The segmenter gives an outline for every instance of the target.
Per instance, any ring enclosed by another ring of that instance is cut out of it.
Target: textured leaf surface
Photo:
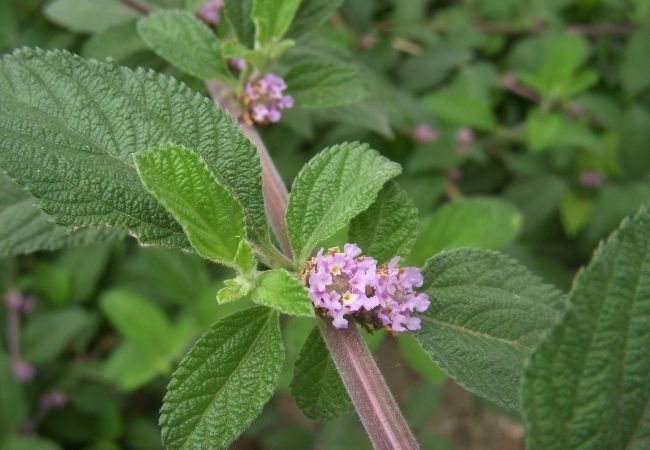
[[[205,80],[219,78],[228,77],[229,71],[223,59],[217,38],[210,28],[190,12],[182,11],[161,11],[149,15],[139,20],[138,25],[138,32],[151,49],[164,59],[189,74]]]
[[[299,407],[306,416],[314,420],[321,421],[331,420],[348,411],[351,406],[351,402],[333,361],[317,327],[312,330],[306,341],[296,361],[291,386],[291,393]]]
[[[425,281],[422,290],[430,296],[432,306],[422,316],[422,330],[415,335],[429,356],[452,378],[467,389],[513,411],[519,407],[519,386],[524,364],[532,350],[559,318],[563,302],[563,294],[554,287],[547,285],[514,260],[498,253],[486,250],[460,249],[442,253],[428,261],[423,270]]]
[[[463,247],[478,247],[490,249],[497,249],[507,246],[515,239],[522,225],[523,219],[520,213],[508,203],[498,199],[486,198],[473,198],[445,204],[420,226],[420,231],[409,260],[412,264],[419,265],[423,264],[427,258],[441,251]]]
[[[284,351],[277,314],[264,307],[257,307],[229,316],[213,325],[195,344],[172,376],[161,412],[162,438],[167,449],[225,449],[250,423],[259,413],[274,391],[284,359]]]
[[[343,4],[343,0],[302,0],[293,22],[287,36],[294,39],[317,29],[326,21],[331,14]]]
[[[346,225],[353,218],[371,205],[384,184],[401,172],[401,167],[380,155],[365,144],[355,143],[346,143],[325,149],[312,159],[299,173],[292,186],[286,217],[288,232],[298,262],[302,263],[309,255],[316,245]]]
[[[135,171],[132,159],[134,154],[172,142],[193,150],[204,159],[216,177],[244,207],[250,238],[257,242],[268,242],[268,233],[262,196],[260,162],[253,146],[243,135],[239,127],[222,111],[174,80],[141,70],[135,72],[112,64],[89,61],[62,51],[47,52],[25,49],[3,58],[0,68],[0,166],[16,181],[27,188],[39,200],[41,208],[59,224],[78,226],[112,225],[127,228],[143,243],[187,248],[187,242],[180,227],[169,213],[142,186]]]
[[[95,33],[103,31],[112,26],[126,22],[138,16],[136,11],[118,0],[55,0],[48,3],[43,11],[46,17],[54,22],[75,32],[88,33]]]
[[[281,39],[287,31],[291,24],[301,2],[301,0],[253,0],[252,15],[256,28],[256,41],[261,44],[265,44],[273,39]]]
[[[356,243],[366,254],[375,258],[380,262],[385,262],[397,255],[404,257],[409,254],[415,241],[418,225],[418,212],[412,201],[396,182],[391,181],[385,185],[375,201],[369,208],[351,221],[348,234],[350,242]]]
[[[35,199],[12,181],[6,176],[0,172],[0,258],[30,253],[42,250],[54,250],[67,247],[80,246],[94,242],[116,240],[123,237],[124,233],[119,230],[82,228],[75,231],[69,230],[62,226],[55,225],[49,217],[37,208]]]
[[[252,293],[253,302],[276,309],[288,315],[314,317],[314,310],[307,289],[297,277],[282,269],[263,272],[258,279],[258,285]]]
[[[324,108],[350,104],[358,102],[366,98],[368,94],[367,83],[359,68],[352,65],[339,65],[328,62],[305,62],[292,68],[285,77],[290,93],[294,98],[297,107],[310,108]]]
[[[181,225],[197,253],[205,258],[235,266],[235,260],[240,243],[245,237],[245,221],[242,207],[214,177],[205,163],[194,153],[181,147],[166,146],[139,154],[136,158],[136,166],[141,179],[146,187],[172,214]]]
[[[650,442],[650,326],[650,211],[644,210],[632,219],[628,219],[595,253],[591,262],[577,277],[569,297],[569,307],[562,320],[534,352],[524,380],[523,391],[524,414],[529,427],[528,447],[532,450],[577,449],[647,449]]]

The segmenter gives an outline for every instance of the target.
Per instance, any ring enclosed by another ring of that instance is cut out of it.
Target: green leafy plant
[[[477,37],[462,32],[473,17],[459,6],[448,7],[435,24],[451,42],[433,40],[427,54],[441,57],[435,68],[423,63],[421,44],[395,39],[392,44],[417,54],[395,73],[406,78],[423,69],[429,81],[410,81],[412,90],[424,92],[467,64],[450,83],[416,101],[362,64],[312,35],[342,3],[317,0],[181,1],[51,1],[43,10],[49,19],[76,32],[94,34],[81,49],[86,56],[110,56],[109,41],[130,38],[119,59],[98,61],[64,50],[18,49],[0,59],[0,256],[13,257],[40,251],[65,250],[55,261],[38,261],[29,278],[19,279],[8,266],[7,309],[10,356],[0,353],[0,443],[8,448],[50,448],[15,434],[27,416],[27,404],[18,382],[34,378],[34,365],[52,364],[72,345],[90,346],[101,319],[80,306],[99,290],[102,275],[127,234],[147,249],[117,271],[118,287],[101,292],[98,305],[120,342],[103,363],[86,371],[131,392],[170,374],[159,419],[165,449],[224,449],[249,429],[279,387],[289,391],[306,417],[329,422],[353,409],[375,449],[415,449],[428,438],[412,432],[376,364],[361,331],[376,339],[397,337],[407,361],[432,384],[446,377],[526,422],[528,449],[642,449],[650,434],[648,356],[650,209],[637,207],[648,200],[646,158],[637,166],[641,138],[621,134],[629,124],[606,99],[586,95],[602,78],[588,63],[591,43],[582,36],[552,31],[516,43],[511,70],[499,79],[492,68],[471,62],[473,48],[499,53],[502,43],[489,41],[487,24]],[[634,209],[575,278],[568,294],[553,285],[553,270],[538,269],[551,258],[530,261],[530,249],[512,243],[533,237],[555,212],[564,240],[584,232],[584,246],[591,246]],[[274,141],[272,125],[280,122],[299,136],[315,136],[321,120],[344,122],[343,127],[320,139],[315,156],[294,163],[289,192],[265,143]],[[418,146],[403,166],[378,149],[349,137],[349,117],[353,128],[407,133]],[[648,85],[636,71],[637,60],[645,57],[647,26],[636,29],[625,50],[621,70],[623,87],[630,96],[647,94]],[[495,103],[495,84],[534,102],[515,127],[502,126]],[[488,160],[496,162],[509,181],[502,198],[465,194],[498,188],[502,179],[476,178],[461,187],[458,171],[463,163],[470,174]],[[420,15],[429,6],[415,2],[395,2],[391,28]],[[119,434],[109,423],[120,413],[117,404],[100,411],[71,397],[98,418],[109,441]],[[596,199],[588,189],[603,185],[598,176],[622,173],[636,181],[611,187]],[[40,312],[20,331],[31,301],[21,290],[47,298],[52,310]],[[174,75],[129,66],[128,59],[143,51]],[[546,175],[538,166],[582,171],[579,186]],[[647,106],[630,107],[624,115],[641,129],[650,122]],[[510,10],[469,2],[477,16],[507,17]],[[339,13],[365,20],[364,2],[348,2]],[[429,214],[432,193],[446,192],[451,201]],[[525,17],[504,32],[516,35],[533,27]],[[182,298],[195,299],[182,313],[169,315]],[[436,116],[444,136],[418,118]],[[427,43],[425,29],[409,32]],[[93,244],[93,258],[77,248]],[[397,267],[401,257],[414,267]],[[56,395],[43,404],[56,408]],[[348,29],[337,37],[352,39]],[[373,107],[382,100],[389,110]]]

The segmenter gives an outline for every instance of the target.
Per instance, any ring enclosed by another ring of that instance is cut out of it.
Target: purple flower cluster
[[[283,94],[287,87],[285,82],[280,76],[269,73],[254,81],[247,83],[245,89],[244,103],[247,110],[247,121],[251,123],[261,124],[276,123],[280,121],[282,109],[292,108],[294,104],[294,100],[292,96]]]
[[[198,17],[205,23],[210,26],[214,26],[218,24],[220,20],[221,12],[224,5],[224,0],[208,0],[200,7],[197,13]]]
[[[415,288],[422,286],[423,280],[421,272],[415,267],[397,268],[400,257],[394,257],[389,263],[379,266],[376,260],[362,255],[362,251],[357,245],[347,243],[342,253],[339,248],[331,248],[325,255],[323,248],[308,262],[303,273],[303,279],[308,286],[312,301],[317,311],[331,318],[335,328],[347,328],[349,319],[355,318],[365,324],[372,324],[376,329],[385,328],[393,333],[420,329],[420,319],[410,315],[414,312],[424,312],[430,305],[429,297],[423,293],[416,293]]]

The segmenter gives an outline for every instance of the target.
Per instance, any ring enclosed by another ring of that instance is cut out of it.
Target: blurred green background
[[[370,94],[364,101],[334,108],[287,111],[282,122],[261,131],[288,187],[303,164],[323,147],[345,141],[362,140],[405,167],[398,181],[416,202],[420,213],[419,238],[408,262],[416,266],[440,250],[464,246],[498,249],[515,257],[547,281],[566,290],[577,269],[586,262],[599,241],[650,198],[650,3],[646,0],[347,0],[326,25],[302,38],[272,70],[282,75],[297,61],[311,60],[353,63],[361,69]],[[214,321],[248,305],[241,303],[218,306],[214,297],[228,273],[193,256],[166,249],[142,249],[127,237],[87,246],[15,257],[19,244],[0,239],[0,285],[5,293],[15,289],[32,298],[33,310],[20,313],[20,350],[9,344],[17,316],[0,307],[0,445],[5,449],[161,449],[157,415],[169,375],[190,344]],[[379,333],[367,337],[423,449],[523,449],[524,431],[518,418],[472,396],[445,378],[408,335],[395,340]],[[117,0],[0,0],[0,54],[18,47],[64,48],[92,59],[112,58],[122,65],[151,68],[178,77],[198,92],[207,93],[200,81],[181,74],[150,52],[135,31],[136,14]],[[293,361],[312,326],[310,320],[290,319],[283,321],[288,357],[277,395],[233,449],[362,449],[371,447],[353,413],[323,425],[303,417],[288,393]],[[8,199],[17,187],[0,173],[0,227],[17,227]],[[34,373],[15,374],[18,356]],[[157,6],[173,6],[177,1],[149,1]]]

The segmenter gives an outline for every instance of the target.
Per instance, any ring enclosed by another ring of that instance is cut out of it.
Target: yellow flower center
[[[334,275],[338,275],[340,274],[342,270],[342,266],[339,264],[333,264],[331,268],[331,273]]]
[[[347,305],[353,302],[357,299],[357,296],[349,291],[344,294],[343,293],[342,299],[344,304]]]

